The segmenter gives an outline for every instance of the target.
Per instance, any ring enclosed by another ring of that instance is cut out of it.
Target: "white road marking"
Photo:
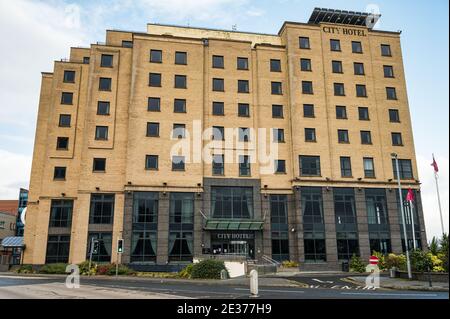
[[[411,296],[430,297],[437,297],[437,295],[435,294],[417,294],[413,293],[409,294],[401,293],[362,293],[354,292],[356,293],[347,292],[343,292],[340,294],[347,295],[369,295],[373,296],[377,295],[392,296]]]
[[[304,291],[299,291],[285,290],[281,290],[265,289],[259,289],[259,291],[270,292],[274,292],[291,293],[304,293]],[[245,288],[233,288],[236,290],[240,290],[249,291],[249,289]]]
[[[331,284],[334,282],[332,281],[324,281],[317,279],[313,278],[315,279],[311,279],[320,283],[327,283]]]

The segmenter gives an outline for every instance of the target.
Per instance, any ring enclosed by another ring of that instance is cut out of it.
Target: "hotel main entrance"
[[[242,256],[253,259],[255,258],[254,232],[211,232],[211,253],[214,255],[227,255]]]

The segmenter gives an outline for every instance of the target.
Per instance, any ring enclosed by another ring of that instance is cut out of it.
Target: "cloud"
[[[16,154],[5,150],[0,149],[0,199],[18,199],[19,187],[28,188],[29,182],[28,182],[31,170],[31,157],[29,156]]]
[[[421,189],[422,201],[426,227],[428,240],[431,240],[432,236],[441,236],[441,227],[439,210],[433,169],[430,165],[432,161],[431,156],[424,156],[419,154],[417,158],[420,181],[422,182]],[[449,206],[449,158],[442,156],[435,156],[439,167],[439,186],[445,230],[448,234],[449,216],[448,218]]]

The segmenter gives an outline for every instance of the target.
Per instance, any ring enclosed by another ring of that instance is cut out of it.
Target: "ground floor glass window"
[[[46,263],[68,263],[70,247],[70,235],[49,235],[48,237],[46,257]]]
[[[192,261],[193,255],[193,239],[192,232],[170,232],[169,237],[169,261]]]
[[[272,232],[272,257],[273,259],[281,262],[287,260],[289,260],[289,247],[288,232]]]
[[[157,243],[157,236],[156,232],[142,231],[133,231],[132,239],[131,256],[131,262],[152,262],[156,261]]]

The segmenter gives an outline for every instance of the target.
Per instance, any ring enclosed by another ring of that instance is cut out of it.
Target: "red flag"
[[[411,188],[408,191],[406,198],[407,201],[414,201],[414,194]]]
[[[435,173],[437,173],[439,171],[437,163],[435,160],[434,155],[433,156],[433,163],[430,165],[433,166]]]

